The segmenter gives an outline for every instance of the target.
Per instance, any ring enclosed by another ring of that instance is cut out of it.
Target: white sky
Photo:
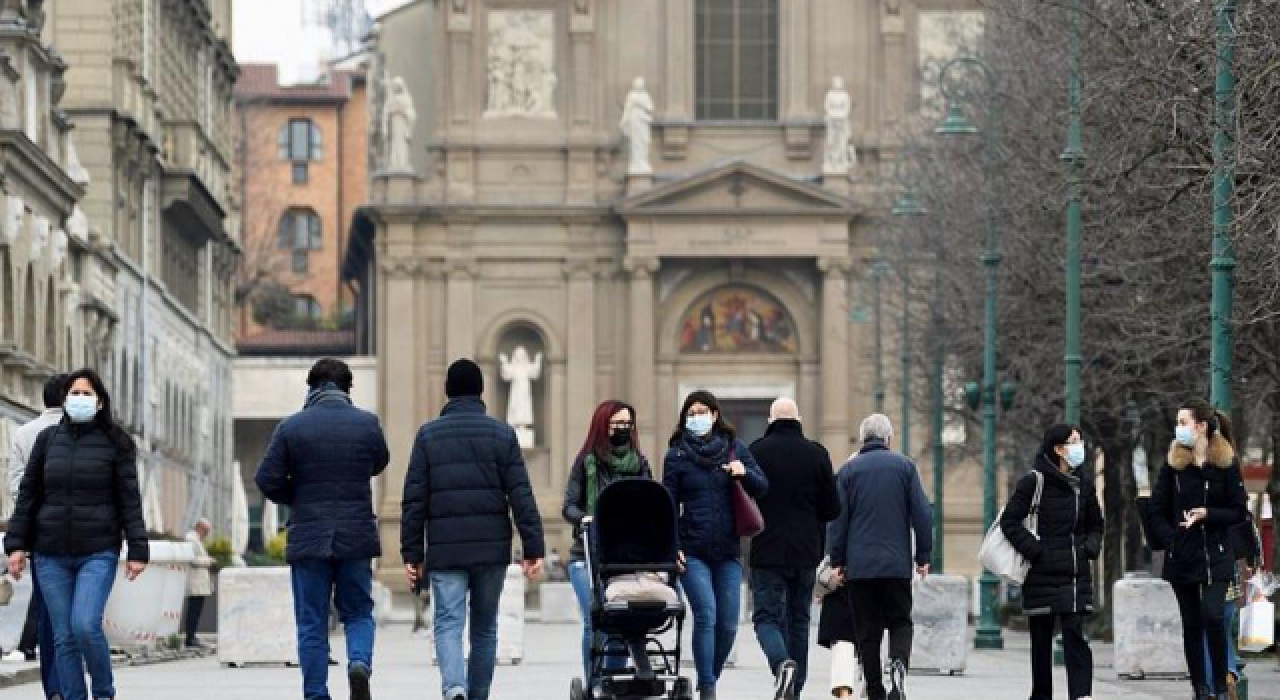
[[[302,25],[302,0],[233,0],[233,49],[240,63],[280,63],[282,79],[287,80],[305,64],[314,62],[329,45],[328,32],[313,27],[304,29]],[[366,0],[367,9],[375,17],[397,6],[405,4],[410,0]]]

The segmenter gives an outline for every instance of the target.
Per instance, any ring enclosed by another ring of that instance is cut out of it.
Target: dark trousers
[[[186,605],[184,621],[185,641],[188,646],[194,646],[197,642],[197,633],[201,617],[207,598],[203,596],[188,596],[186,599]]]
[[[889,659],[908,666],[913,638],[912,607],[913,601],[911,579],[870,579],[850,581],[849,586],[856,648],[863,665],[868,700],[883,700],[886,696],[880,659],[881,645],[885,629],[890,633]]]
[[[1184,651],[1193,687],[1200,688],[1226,687],[1227,659],[1224,605],[1228,582],[1215,582],[1208,585],[1173,585],[1180,612],[1183,632]],[[1206,635],[1212,669],[1205,668],[1204,648]]]
[[[1029,616],[1031,644],[1032,687],[1031,700],[1053,700],[1053,654],[1055,622],[1060,623],[1063,637],[1064,657],[1067,672],[1068,698],[1075,699],[1092,696],[1093,656],[1083,631],[1084,616],[1079,614],[1048,614]]]
[[[798,569],[753,569],[750,576],[753,602],[753,623],[759,643],[775,676],[782,662],[790,659],[796,663],[797,671],[794,686],[794,696],[799,697],[804,687],[807,676],[811,610],[816,573],[815,569],[806,567]]]

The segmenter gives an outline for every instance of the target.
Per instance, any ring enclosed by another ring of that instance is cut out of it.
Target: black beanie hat
[[[457,360],[450,365],[446,373],[445,391],[447,398],[452,398],[472,396],[477,397],[483,395],[484,383],[483,375],[480,368],[474,361],[465,358]]]

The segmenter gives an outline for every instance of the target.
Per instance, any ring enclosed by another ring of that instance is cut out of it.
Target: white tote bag
[[[1025,580],[1031,565],[1007,540],[1000,525],[1000,521],[1003,515],[1003,508],[984,538],[979,553],[979,559],[984,568],[1009,582],[1021,585]],[[1038,538],[1038,513],[1041,501],[1045,477],[1038,471],[1033,471],[1036,481],[1035,491],[1029,514],[1024,522],[1027,529]]]
[[[1239,651],[1260,652],[1265,650],[1274,644],[1275,618],[1275,608],[1273,603],[1265,599],[1258,601],[1250,602],[1241,613],[1239,623],[1239,642],[1238,647]]]

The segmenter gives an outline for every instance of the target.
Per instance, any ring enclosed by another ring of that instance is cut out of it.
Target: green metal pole
[[[1002,258],[998,231],[995,224],[994,173],[996,126],[994,117],[987,126],[984,153],[984,191],[986,202],[986,242],[982,260],[986,275],[983,375],[981,390],[983,413],[983,447],[984,491],[983,496],[984,532],[990,529],[997,516],[996,410],[997,304],[1000,265]],[[976,649],[1003,649],[1004,643],[997,612],[999,580],[991,571],[984,571],[980,579],[981,595],[981,613],[975,639]],[[990,102],[991,106],[989,116],[994,116],[997,108]],[[988,84],[993,83],[987,70]],[[988,100],[995,99],[988,93]]]
[[[944,526],[945,453],[942,437],[944,425],[944,392],[945,342],[943,336],[943,319],[941,311],[942,295],[942,273],[944,246],[943,238],[939,229],[936,246],[931,315],[932,337],[932,373],[931,377],[933,478],[933,511],[934,533],[932,568],[935,573],[944,572],[945,555]]]
[[[1067,422],[1078,425],[1080,421],[1080,385],[1083,360],[1080,347],[1082,190],[1082,170],[1085,157],[1082,142],[1081,129],[1080,28],[1081,0],[1073,0],[1071,14],[1071,44],[1069,61],[1067,146],[1061,158],[1067,166],[1066,251],[1066,282],[1065,417]]]
[[[1232,205],[1233,193],[1236,102],[1234,68],[1236,45],[1236,0],[1217,0],[1215,112],[1213,146],[1214,161],[1211,323],[1212,335],[1211,358],[1211,401],[1220,411],[1231,412],[1233,404],[1232,396],[1233,344],[1231,323],[1233,298],[1233,274],[1236,263],[1232,240],[1233,218]]]
[[[911,359],[909,342],[910,314],[910,282],[908,246],[903,245],[900,275],[902,287],[901,344],[901,409],[902,415],[900,429],[899,449],[903,455],[910,455],[911,449],[910,421],[911,413]]]
[[[877,257],[872,268],[874,304],[875,308],[875,336],[875,376],[874,385],[875,413],[884,413],[884,401],[886,393],[884,382],[883,359],[883,327],[882,280],[885,274],[885,263]]]

